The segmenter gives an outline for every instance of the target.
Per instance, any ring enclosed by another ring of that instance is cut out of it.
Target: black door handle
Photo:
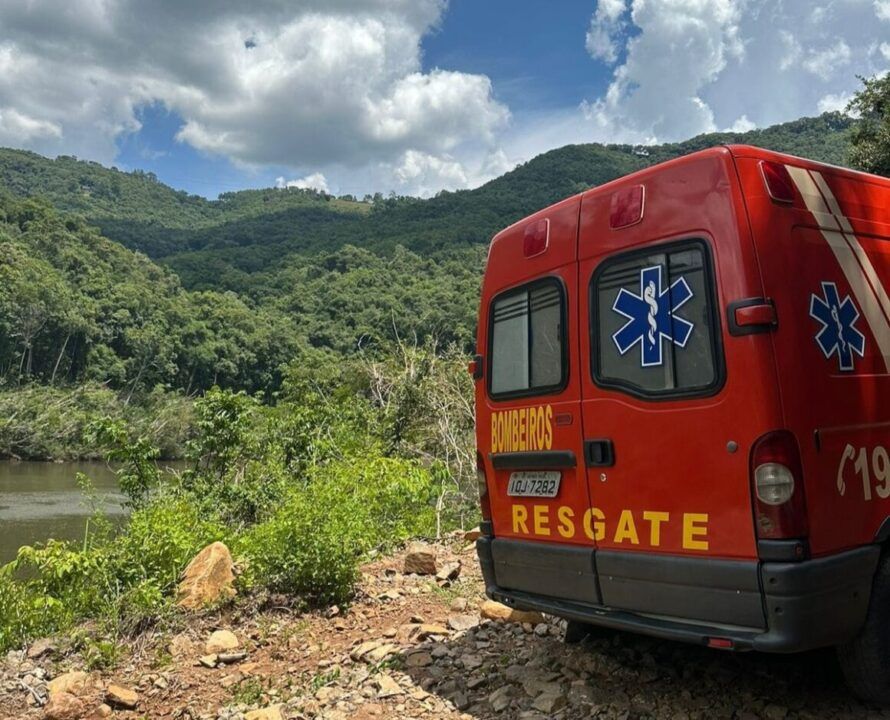
[[[595,439],[585,440],[584,446],[586,465],[591,466],[602,467],[613,466],[615,463],[615,455],[613,443],[611,439],[606,438],[602,439]]]

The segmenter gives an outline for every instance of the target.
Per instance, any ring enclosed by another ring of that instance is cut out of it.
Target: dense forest
[[[145,172],[126,173],[66,157],[50,160],[25,151],[0,150],[0,375],[8,384],[26,380],[57,385],[95,379],[130,395],[162,385],[189,393],[215,386],[274,391],[280,381],[280,367],[302,347],[346,353],[399,337],[435,337],[471,349],[477,289],[488,239],[498,229],[551,202],[651,164],[719,143],[746,142],[835,163],[844,162],[852,121],[837,113],[745,133],[705,135],[682,143],[641,148],[592,144],[571,146],[548,152],[475,190],[443,193],[429,200],[379,196],[360,201],[300,189],[269,189],[228,193],[213,201],[175,191]]]

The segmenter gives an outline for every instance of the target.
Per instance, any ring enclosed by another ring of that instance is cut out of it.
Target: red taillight
[[[769,161],[760,161],[760,167],[761,171],[767,191],[772,200],[782,203],[793,203],[794,197],[793,182],[785,165],[780,163]]]
[[[808,523],[800,453],[796,437],[786,429],[766,434],[755,443],[751,457],[751,480],[757,537],[761,539],[786,539],[807,537]]]
[[[549,219],[543,219],[531,223],[525,228],[523,247],[524,256],[528,258],[539,255],[547,250],[549,242]]]
[[[619,190],[612,194],[610,204],[610,228],[616,229],[632,225],[642,220],[644,205],[644,188],[641,184],[632,187]]]
[[[481,513],[483,521],[491,521],[491,509],[484,464],[481,454],[477,451],[476,455],[477,473],[477,483]]]
[[[734,645],[733,641],[729,638],[715,637],[709,637],[707,640],[708,647],[719,649],[732,649]]]

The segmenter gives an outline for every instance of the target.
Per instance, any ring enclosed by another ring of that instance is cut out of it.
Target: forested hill
[[[623,145],[574,145],[547,152],[477,189],[443,194],[428,200],[376,197],[376,202],[357,202],[353,197],[336,198],[310,190],[272,189],[226,193],[214,202],[167,187],[148,172],[126,173],[66,156],[51,160],[24,151],[0,150],[0,186],[20,197],[43,196],[60,210],[78,212],[110,238],[157,259],[165,259],[182,274],[186,286],[213,286],[219,279],[231,289],[240,289],[227,280],[227,270],[254,272],[280,262],[283,255],[331,250],[348,243],[386,252],[398,245],[426,253],[469,243],[485,243],[496,230],[533,211],[580,190],[605,182],[651,164],[722,143],[744,142],[837,164],[845,163],[851,120],[834,112],[746,133],[720,133],[700,136],[685,142],[639,148]]]
[[[0,385],[15,386],[23,381],[60,385],[96,380],[128,396],[162,386],[191,393],[214,385],[271,391],[279,387],[281,366],[300,353],[331,353],[334,358],[401,338],[435,339],[472,350],[477,299],[487,241],[496,230],[561,198],[651,164],[719,143],[746,142],[835,163],[844,163],[852,121],[834,113],[748,133],[700,136],[684,143],[646,147],[575,145],[548,152],[475,190],[441,194],[429,200],[377,196],[360,201],[350,197],[336,198],[313,191],[268,189],[228,193],[213,201],[172,190],[144,172],[126,173],[66,157],[50,160],[28,152],[0,149]]]

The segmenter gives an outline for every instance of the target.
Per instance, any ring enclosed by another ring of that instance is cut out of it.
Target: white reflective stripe
[[[890,321],[890,298],[875,268],[856,235],[849,220],[843,213],[836,199],[831,190],[820,173],[813,171],[812,176],[827,202],[829,209],[838,221],[846,239],[857,258],[883,310],[885,317]]]
[[[869,282],[849,238],[844,234],[841,218],[849,227],[849,221],[842,215],[838,216],[832,213],[819,187],[807,170],[789,165],[787,169],[803,198],[808,210],[812,213],[820,227],[820,231],[832,250],[856,298],[864,316],[872,331],[885,364],[886,369],[890,372],[890,322],[875,291]],[[854,235],[850,235],[860,254],[865,254]],[[878,281],[877,287],[883,288],[875,272],[875,277]],[[869,267],[874,270],[869,261]]]

